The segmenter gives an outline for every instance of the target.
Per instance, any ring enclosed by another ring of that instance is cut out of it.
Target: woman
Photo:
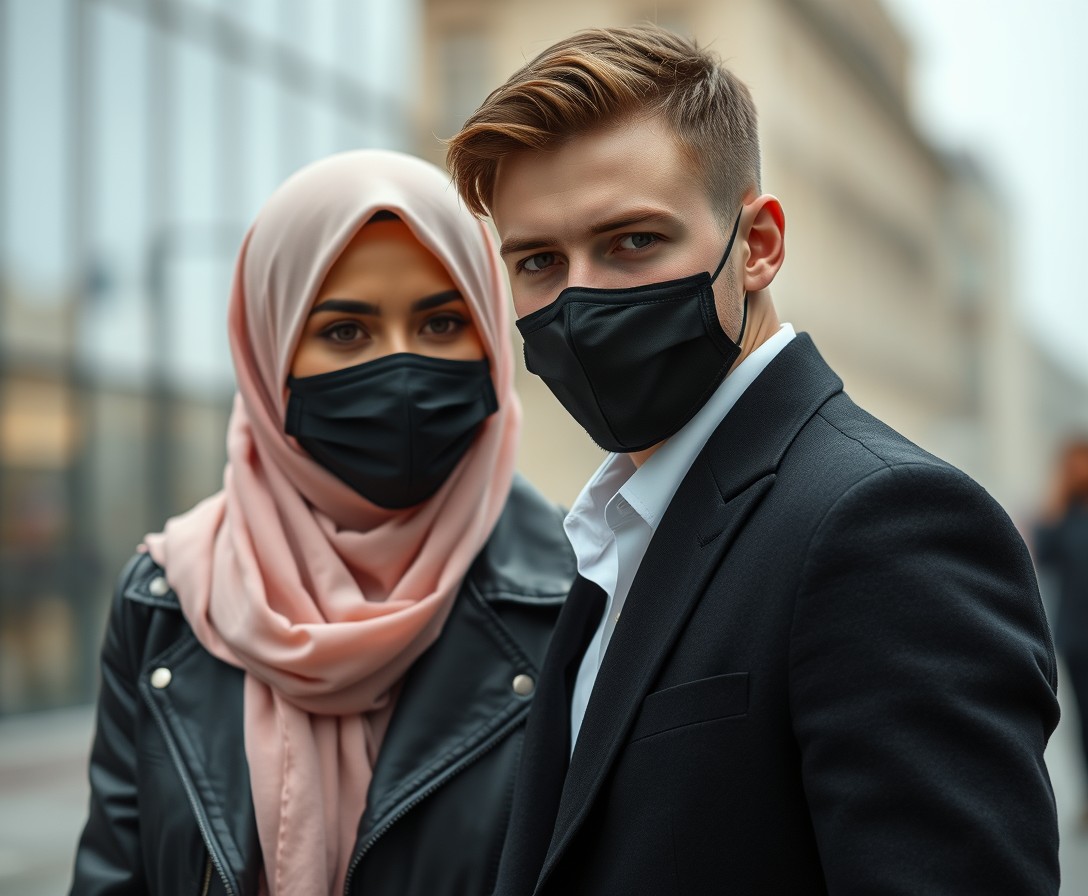
[[[1041,569],[1050,573],[1057,599],[1053,629],[1056,648],[1063,657],[1068,676],[1067,684],[1074,695],[1079,724],[1083,771],[1088,772],[1088,437],[1068,439],[1056,471],[1050,498],[1035,531],[1035,555]],[[1079,816],[1080,827],[1088,829],[1088,795],[1086,795]]]
[[[76,856],[74,894],[425,894],[489,892],[498,861],[525,717],[547,637],[575,569],[557,510],[513,475],[520,411],[515,395],[504,280],[486,227],[459,206],[444,174],[424,162],[392,152],[360,151],[332,157],[294,174],[268,201],[244,239],[233,283],[228,324],[238,388],[229,428],[224,489],[148,537],[119,580],[103,651],[102,692],[90,768],[91,812]]]

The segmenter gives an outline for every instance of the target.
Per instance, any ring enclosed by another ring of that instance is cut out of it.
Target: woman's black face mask
[[[318,462],[368,500],[386,509],[403,509],[423,502],[438,490],[468,450],[482,422],[499,408],[487,360],[459,361],[406,353],[398,353],[343,369],[287,381],[289,392],[285,429]]]
[[[678,432],[708,400],[739,355],[744,323],[735,343],[720,326],[714,300],[713,284],[728,259],[739,225],[739,213],[717,270],[677,280],[622,289],[565,288],[552,304],[516,321],[524,340],[526,367],[541,377],[565,408],[603,449],[615,452],[635,452],[651,447]]]

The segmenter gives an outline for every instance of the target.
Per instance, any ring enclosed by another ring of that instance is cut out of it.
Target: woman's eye
[[[618,242],[618,247],[627,250],[637,250],[645,248],[657,242],[659,238],[655,234],[649,233],[636,233],[623,236]]]
[[[555,253],[539,253],[523,260],[521,264],[521,269],[533,273],[538,273],[556,263],[556,257]]]
[[[325,330],[323,335],[330,340],[337,343],[348,343],[353,342],[367,334],[358,322],[344,321],[332,325]]]
[[[454,335],[462,331],[466,324],[465,320],[459,316],[446,314],[433,317],[427,320],[424,326],[425,331],[430,335],[445,337]]]

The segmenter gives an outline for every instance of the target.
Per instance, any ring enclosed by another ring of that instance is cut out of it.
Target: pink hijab
[[[376,757],[392,711],[395,689],[413,662],[438,638],[467,569],[489,536],[506,500],[513,474],[521,408],[515,395],[505,282],[489,230],[461,206],[444,172],[420,160],[391,151],[365,150],[339,154],[301,169],[272,195],[249,230],[237,261],[229,309],[229,333],[238,386],[227,438],[228,458],[222,490],[144,539],[151,556],[162,566],[200,643],[216,657],[245,670],[245,743],[267,887],[273,896],[325,896],[342,891]],[[484,422],[475,442],[440,490],[423,504],[406,510],[385,510],[370,503],[317,463],[284,430],[287,376],[304,321],[329,268],[359,228],[378,210],[393,211],[443,264],[467,300],[491,363],[499,410]]]

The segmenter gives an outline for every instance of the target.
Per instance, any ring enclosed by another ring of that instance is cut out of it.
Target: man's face
[[[501,160],[490,210],[502,243],[502,253],[510,275],[516,313],[520,318],[553,302],[565,287],[622,288],[686,277],[716,268],[728,241],[692,162],[682,154],[666,124],[656,118],[622,122],[567,141],[554,150],[518,152]],[[729,294],[734,279],[723,272],[714,285],[719,319],[732,319],[722,311],[740,299]],[[731,255],[737,257],[743,243],[738,239]]]

